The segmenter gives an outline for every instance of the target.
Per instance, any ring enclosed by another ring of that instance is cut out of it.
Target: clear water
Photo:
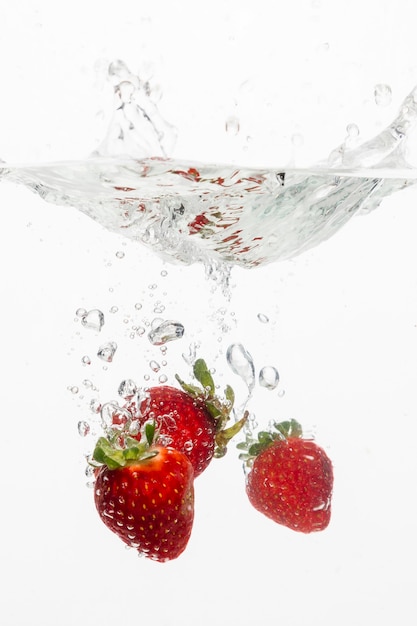
[[[285,168],[251,168],[234,165],[201,163],[169,158],[175,141],[175,129],[163,120],[148,94],[147,85],[131,73],[119,60],[109,66],[109,78],[114,86],[116,103],[113,119],[103,142],[89,159],[72,162],[60,162],[36,165],[1,165],[0,178],[26,186],[47,201],[59,205],[75,207],[106,228],[147,246],[164,258],[177,263],[218,262],[245,267],[254,267],[293,257],[329,238],[357,213],[373,210],[387,196],[417,182],[417,170],[407,164],[408,143],[417,118],[417,87],[408,95],[392,123],[377,136],[355,148],[350,148],[348,140],[334,150],[325,161],[309,169]],[[377,84],[374,98],[384,101],[389,97],[389,87]],[[356,134],[352,124],[350,136]]]

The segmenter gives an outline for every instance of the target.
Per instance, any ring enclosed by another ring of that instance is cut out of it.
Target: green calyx
[[[249,463],[263,451],[269,447],[274,441],[283,440],[290,438],[299,438],[303,435],[301,424],[294,419],[293,419],[273,424],[273,431],[261,431],[258,433],[256,438],[251,437],[247,437],[246,441],[237,444],[237,448],[244,451],[239,455],[239,459]]]
[[[227,444],[242,428],[246,422],[248,417],[247,411],[242,418],[227,428],[226,425],[229,420],[234,406],[235,396],[233,389],[228,385],[224,389],[224,399],[220,398],[216,393],[216,389],[214,381],[205,361],[200,358],[195,361],[193,368],[194,377],[201,386],[186,383],[176,374],[176,378],[182,388],[187,394],[196,399],[203,402],[208,412],[215,422],[216,426],[216,447],[214,455],[218,458],[224,456],[227,450]]]
[[[111,470],[120,468],[149,459],[157,455],[158,451],[151,448],[153,442],[155,437],[155,422],[148,422],[144,425],[143,434],[140,441],[132,437],[112,438],[100,437],[97,442],[90,462],[93,466],[97,467],[105,465]]]

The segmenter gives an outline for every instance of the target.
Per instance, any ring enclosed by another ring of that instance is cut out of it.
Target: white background
[[[417,613],[415,594],[416,529],[415,482],[417,303],[416,192],[412,188],[386,200],[376,212],[353,220],[329,242],[293,261],[233,275],[235,287],[229,304],[205,281],[202,269],[165,266],[155,256],[105,231],[75,210],[48,205],[25,189],[4,183],[0,186],[2,299],[1,312],[2,388],[0,498],[1,621],[8,626],[107,625],[120,622],[191,626],[196,624],[285,626],[415,624]],[[347,124],[356,123],[364,140],[393,119],[400,103],[417,82],[417,48],[413,2],[210,2],[120,2],[113,4],[75,1],[67,5],[46,1],[0,3],[1,43],[0,158],[12,162],[83,158],[93,150],[105,132],[112,107],[111,87],[106,81],[106,65],[117,57],[161,86],[159,109],[180,131],[176,154],[194,158],[296,164],[322,159],[345,138]],[[334,461],[335,477],[332,524],[325,532],[308,537],[280,528],[250,508],[245,496],[243,472],[234,449],[196,481],[196,519],[188,550],[176,561],[163,565],[139,559],[108,532],[97,517],[84,472],[84,443],[76,431],[79,419],[89,419],[88,401],[117,399],[117,384],[125,377],[142,383],[150,358],[162,358],[143,338],[130,339],[131,326],[152,318],[157,299],[187,327],[184,339],[168,347],[166,373],[188,373],[181,355],[197,338],[217,369],[221,383],[230,380],[242,398],[244,389],[224,363],[225,348],[233,340],[241,341],[254,357],[256,367],[275,364],[282,378],[276,393],[257,387],[251,406],[262,425],[272,418],[296,417],[312,430]],[[103,309],[107,321],[100,334],[82,328],[74,313],[78,307]],[[114,339],[119,345],[114,362],[105,370],[94,354],[99,344]],[[392,103],[378,108],[372,93],[379,82],[392,86]],[[225,134],[225,120],[233,114],[241,120],[237,137]],[[84,354],[93,357],[90,369],[80,364]],[[99,391],[87,389],[82,381],[91,379]],[[257,320],[258,312],[270,317],[266,325]],[[222,316],[232,330],[222,332]]]

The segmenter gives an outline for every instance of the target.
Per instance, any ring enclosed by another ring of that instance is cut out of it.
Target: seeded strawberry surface
[[[201,474],[208,465],[213,457],[215,446],[216,424],[202,402],[179,389],[168,386],[150,387],[148,396],[142,403],[139,410],[140,419],[143,423],[150,419],[155,420],[158,434],[156,441],[162,445],[172,447],[182,452],[190,461],[193,466],[195,476]]]
[[[297,531],[307,533],[324,530],[329,524],[331,513],[331,497],[333,485],[333,470],[331,462],[326,453],[313,441],[296,437],[275,441],[255,458],[247,479],[246,491],[251,504],[259,511],[277,523]]]
[[[150,450],[156,455],[116,469],[110,469],[104,464],[98,471],[95,486],[95,505],[103,523],[126,544],[153,560],[163,562],[177,558],[185,550],[191,534],[194,516],[194,507],[193,468],[187,457],[177,450],[156,446]]]

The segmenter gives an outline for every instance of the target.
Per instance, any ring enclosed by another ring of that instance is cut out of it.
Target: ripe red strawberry
[[[132,402],[127,407],[142,423],[151,420],[155,420],[157,433],[155,441],[161,445],[172,447],[184,453],[193,465],[195,477],[201,474],[206,468],[214,456],[220,457],[225,454],[228,441],[240,430],[246,420],[246,416],[228,428],[225,427],[233,407],[234,395],[232,389],[228,386],[225,391],[226,400],[222,401],[216,396],[214,381],[203,359],[198,359],[194,366],[194,375],[201,387],[186,384],[177,375],[177,379],[183,388],[182,390],[167,385],[152,387],[147,390],[147,396],[136,408]]]
[[[296,531],[307,533],[324,530],[328,526],[331,515],[331,500],[333,485],[333,470],[331,461],[323,449],[318,446],[314,441],[303,439],[301,426],[294,420],[275,425],[276,433],[260,432],[257,441],[249,445],[248,454],[241,457],[253,464],[247,477],[246,492],[253,507],[277,523]],[[245,447],[239,443],[240,448]]]
[[[125,449],[117,449],[106,438],[101,438],[96,447],[93,458],[98,462],[105,463],[97,470],[94,495],[96,508],[103,523],[125,543],[150,559],[161,562],[169,561],[176,558],[185,550],[191,534],[194,515],[194,494],[193,481],[194,475],[192,465],[182,453],[174,449],[140,443],[130,438]]]

